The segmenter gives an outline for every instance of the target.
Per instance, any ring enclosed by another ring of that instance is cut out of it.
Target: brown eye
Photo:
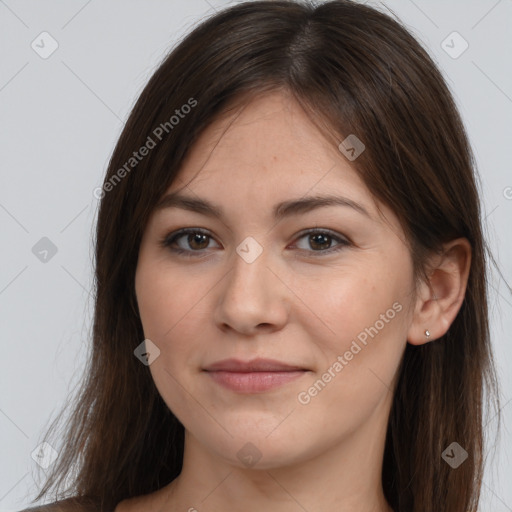
[[[300,249],[312,253],[318,253],[320,256],[338,251],[342,249],[346,246],[350,245],[350,242],[338,235],[324,230],[313,229],[302,234],[299,238],[299,240],[306,239],[306,243],[307,247],[300,247]],[[337,242],[337,245],[332,246],[333,241]]]
[[[315,234],[309,235],[309,242],[313,248],[324,249],[329,249],[331,244],[331,240],[332,240],[330,236],[323,233],[319,233],[321,234]]]
[[[207,232],[200,229],[184,228],[165,237],[160,243],[164,247],[176,253],[197,256],[203,255],[205,249],[207,249],[212,238]]]
[[[187,234],[187,242],[191,248],[196,249],[203,249],[207,247],[208,245],[208,235],[207,235],[200,233],[195,233],[191,234]],[[206,240],[206,244],[205,246],[205,242]]]

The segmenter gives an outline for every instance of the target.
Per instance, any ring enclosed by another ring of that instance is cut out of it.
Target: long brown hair
[[[417,279],[425,278],[425,256],[453,238],[467,237],[472,247],[472,261],[465,299],[451,327],[443,338],[418,346],[406,345],[389,420],[382,474],[385,495],[396,512],[465,512],[477,510],[483,473],[485,396],[493,398],[499,413],[498,387],[490,344],[486,282],[486,246],[483,236],[475,164],[465,130],[445,80],[425,50],[397,20],[372,8],[347,0],[335,0],[315,5],[308,1],[247,1],[224,10],[203,21],[164,59],[139,97],[113,152],[100,196],[95,245],[95,307],[91,349],[84,379],[73,404],[61,453],[35,501],[61,488],[74,470],[72,481],[56,498],[75,496],[89,500],[102,510],[112,510],[120,500],[152,492],[166,485],[182,471],[184,429],[157,392],[148,368],[134,356],[134,350],[144,338],[134,290],[134,279],[141,237],[153,208],[174,180],[186,154],[204,128],[228,108],[251,100],[252,95],[278,89],[289,91],[335,144],[355,133],[367,148],[352,164],[374,196],[393,210],[400,220],[409,243]],[[455,470],[443,460],[442,453],[454,440],[468,452],[468,459]],[[144,145],[145,156],[132,160]]]

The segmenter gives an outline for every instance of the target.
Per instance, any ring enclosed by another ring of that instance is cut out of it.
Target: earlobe
[[[456,317],[464,300],[471,263],[471,246],[467,238],[458,238],[444,245],[442,253],[434,256],[428,263],[431,271],[428,282],[423,282],[418,292],[413,319],[408,332],[407,340],[410,344],[419,345],[438,339],[446,333]]]

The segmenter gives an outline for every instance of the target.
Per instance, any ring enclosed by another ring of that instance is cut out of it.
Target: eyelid
[[[328,236],[339,243],[335,246],[329,248],[329,249],[317,251],[298,249],[304,252],[319,256],[326,255],[338,252],[344,247],[348,246],[353,245],[349,238],[342,234],[327,228],[313,227],[299,232],[295,237],[295,242],[301,239],[307,235],[313,233],[324,234]]]
[[[337,252],[345,247],[353,245],[353,243],[348,237],[328,228],[317,227],[313,227],[301,231],[295,235],[293,244],[295,245],[297,241],[312,233],[323,234],[336,241],[337,245],[324,250],[320,250],[316,251],[312,250],[298,249],[303,253],[311,254],[315,257],[331,254]],[[159,245],[165,249],[171,250],[174,253],[192,257],[202,257],[207,249],[196,250],[198,251],[170,247],[175,241],[188,234],[199,233],[205,235],[210,239],[216,241],[214,236],[206,228],[192,227],[185,227],[171,232],[166,235],[159,241]]]
[[[159,241],[159,245],[165,249],[171,250],[176,253],[193,253],[202,254],[204,250],[198,251],[192,251],[179,248],[171,248],[170,245],[180,238],[188,234],[200,233],[206,235],[209,239],[216,240],[207,229],[196,227],[185,227],[171,232],[167,234]]]

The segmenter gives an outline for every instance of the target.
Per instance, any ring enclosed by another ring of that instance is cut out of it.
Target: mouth
[[[275,389],[299,378],[305,374],[308,370],[298,365],[292,365],[275,360],[265,359],[257,359],[246,362],[234,359],[228,359],[214,363],[203,370],[214,382],[230,390],[241,393],[259,393]]]

